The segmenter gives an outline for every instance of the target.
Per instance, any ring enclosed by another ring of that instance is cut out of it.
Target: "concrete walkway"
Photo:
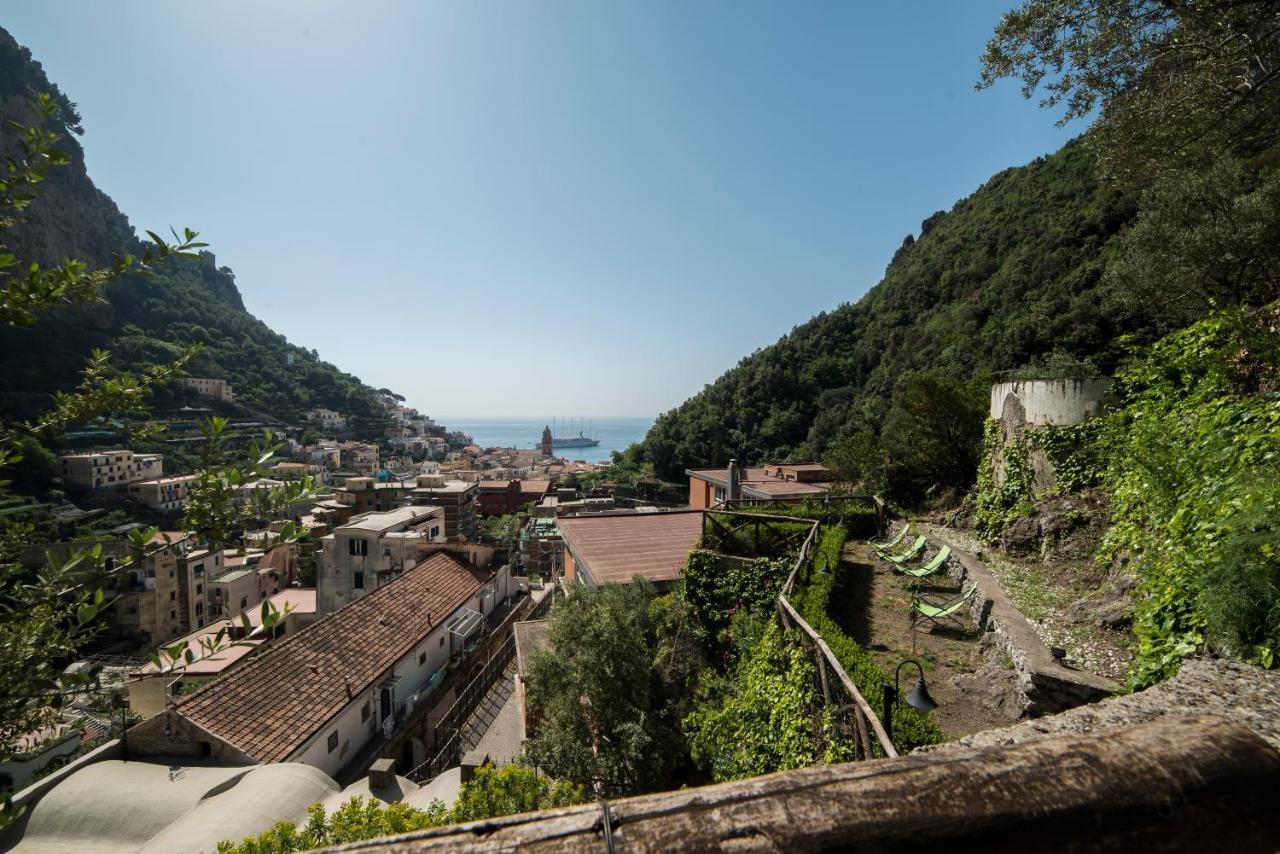
[[[500,766],[510,764],[521,754],[522,746],[520,735],[520,713],[518,696],[512,690],[495,717],[479,741],[475,749],[476,753],[486,756],[495,764]],[[509,685],[513,683],[513,676],[508,676],[505,680]]]
[[[514,684],[517,663],[513,659],[504,672],[503,676],[493,684],[483,700],[462,727],[463,754],[473,751],[488,758],[497,765],[509,764],[521,751],[519,724],[519,706]]]

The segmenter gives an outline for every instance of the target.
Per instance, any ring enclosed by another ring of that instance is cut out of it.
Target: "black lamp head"
[[[923,676],[917,682],[916,686],[910,691],[906,697],[906,701],[911,707],[924,712],[929,712],[938,708],[938,704],[930,695],[928,691]]]

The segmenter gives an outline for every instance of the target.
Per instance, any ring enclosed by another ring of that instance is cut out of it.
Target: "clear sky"
[[[821,310],[856,299],[879,280],[894,250],[929,215],[970,193],[994,172],[1056,149],[1069,137],[1011,85],[975,93],[979,54],[999,16],[1014,0],[906,2],[464,2],[254,0],[207,2],[5,0],[0,23],[31,51],[83,113],[89,173],[138,227],[192,226],[234,272],[248,308],[286,337],[376,386],[392,387],[427,413],[465,415],[651,415],[676,405],[745,356]]]

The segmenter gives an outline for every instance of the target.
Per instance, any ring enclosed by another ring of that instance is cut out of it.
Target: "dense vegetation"
[[[168,362],[190,345],[199,344],[202,350],[187,368],[191,375],[228,379],[242,403],[287,420],[317,404],[359,416],[369,416],[374,390],[322,360],[314,352],[292,345],[245,310],[231,269],[216,267],[212,254],[196,258],[172,258],[155,267],[150,276],[126,274],[97,300],[68,306],[28,327],[7,329],[0,339],[0,411],[12,417],[29,417],[47,407],[53,390],[75,387],[87,353],[95,349],[110,349],[113,365],[137,371]],[[142,254],[149,242],[137,240],[129,223],[108,196],[95,187],[85,171],[83,152],[73,135],[81,129],[75,107],[45,75],[39,63],[5,31],[0,28],[0,120],[26,120],[26,101],[36,92],[50,92],[59,109],[46,120],[47,129],[64,135],[58,144],[68,160],[41,182],[41,192],[6,238],[7,248],[19,261],[55,265],[72,256],[91,266],[108,266],[116,256]],[[12,152],[12,139],[0,144],[5,152]]]
[[[1130,681],[1141,688],[1174,674],[1185,657],[1209,647],[1270,668],[1280,663],[1280,363],[1279,307],[1245,318],[1235,313],[1218,314],[1160,341],[1143,361],[1119,377],[1126,405],[1109,416],[1104,439],[1110,460],[1105,484],[1111,499],[1112,524],[1102,557],[1126,559],[1137,571],[1141,586],[1134,628],[1138,644]]]

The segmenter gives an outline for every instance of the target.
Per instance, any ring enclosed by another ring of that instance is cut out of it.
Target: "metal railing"
[[[492,654],[479,673],[459,693],[457,698],[433,729],[433,747],[435,754],[425,762],[409,771],[405,776],[416,782],[426,782],[460,761],[462,752],[461,747],[463,726],[483,701],[491,688],[505,673],[506,667],[515,658],[515,639],[513,634]]]

